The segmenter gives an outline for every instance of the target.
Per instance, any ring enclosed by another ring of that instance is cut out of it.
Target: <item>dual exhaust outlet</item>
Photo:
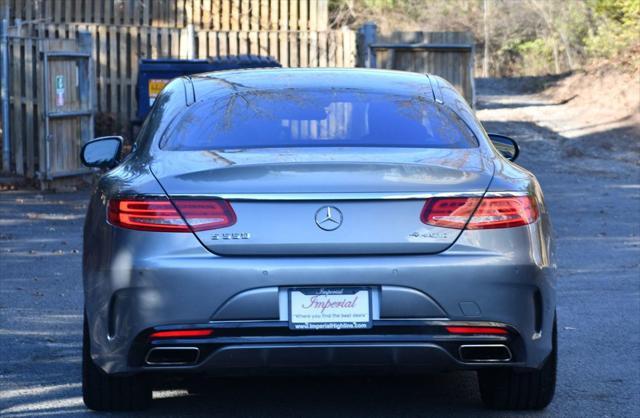
[[[155,347],[148,351],[145,360],[145,364],[153,366],[183,366],[195,364],[198,360],[200,355],[200,350],[196,347]],[[472,363],[493,362],[508,362],[512,360],[512,355],[510,350],[506,345],[500,344],[476,344],[472,345],[460,345],[459,352],[460,359],[464,362]]]

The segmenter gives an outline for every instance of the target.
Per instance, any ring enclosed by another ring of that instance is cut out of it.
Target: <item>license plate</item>
[[[371,291],[367,288],[301,288],[289,290],[289,325],[291,329],[303,330],[308,329],[316,330],[327,329],[364,329],[372,327],[371,316]]]

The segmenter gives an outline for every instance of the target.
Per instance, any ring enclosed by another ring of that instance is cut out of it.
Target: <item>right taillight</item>
[[[437,198],[428,199],[423,208],[421,215],[422,222],[429,225],[458,229],[492,229],[522,226],[535,222],[538,217],[538,209],[535,198],[531,196],[491,196],[482,198],[471,197]]]

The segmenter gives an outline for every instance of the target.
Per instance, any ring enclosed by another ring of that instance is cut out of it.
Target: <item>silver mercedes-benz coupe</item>
[[[465,101],[447,81],[432,75],[365,69],[260,69],[217,72],[175,79],[159,95],[130,152],[121,159],[122,137],[102,137],[85,144],[81,157],[85,165],[107,169],[91,197],[84,230],[83,276],[85,297],[83,392],[85,405],[94,410],[136,409],[148,405],[154,383],[163,377],[184,378],[279,373],[423,373],[456,370],[477,370],[481,397],[488,407],[504,409],[540,409],[548,405],[554,394],[557,358],[555,299],[550,223],[540,186],[532,174],[513,163],[519,147],[509,137],[487,134]]]

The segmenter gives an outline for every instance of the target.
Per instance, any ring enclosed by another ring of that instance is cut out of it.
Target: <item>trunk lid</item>
[[[422,224],[420,214],[427,196],[446,194],[480,195],[486,191],[493,173],[493,164],[476,149],[317,148],[259,149],[227,151],[172,151],[158,153],[150,165],[152,171],[171,199],[188,197],[221,198],[230,201],[238,220],[230,227],[214,230],[196,232],[198,239],[208,250],[221,255],[329,255],[352,254],[424,254],[441,252],[455,241],[461,231]]]

